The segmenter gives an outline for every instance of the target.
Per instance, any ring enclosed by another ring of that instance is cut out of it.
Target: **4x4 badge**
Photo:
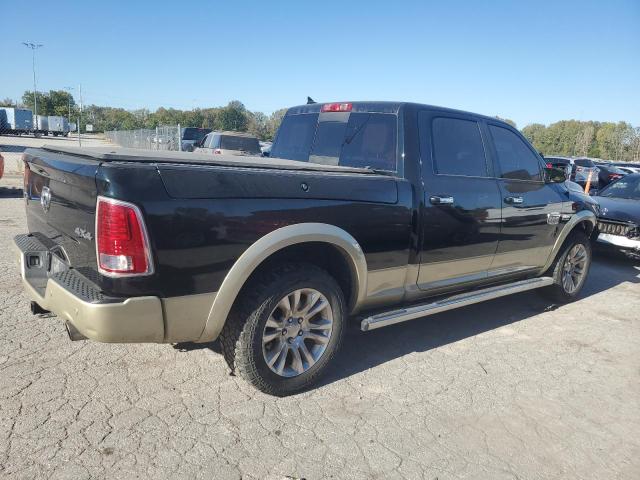
[[[80,228],[81,227],[77,227],[74,229],[74,233],[79,237],[88,240],[92,240],[92,234],[84,229]]]
[[[547,214],[547,223],[551,225],[555,225],[559,224],[561,216],[559,212],[555,212]]]
[[[40,202],[43,209],[45,213],[49,211],[51,200],[51,193],[49,187],[45,186],[42,189],[40,198]]]

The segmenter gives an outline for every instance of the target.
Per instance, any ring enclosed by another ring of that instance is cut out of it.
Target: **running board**
[[[541,277],[519,281],[504,285],[500,285],[464,293],[439,300],[434,302],[381,313],[365,318],[361,322],[361,331],[367,331],[450,310],[517,293],[552,285],[554,282],[552,277]]]

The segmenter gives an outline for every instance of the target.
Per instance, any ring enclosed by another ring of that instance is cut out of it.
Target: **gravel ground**
[[[447,479],[640,478],[640,266],[614,259],[597,259],[580,301],[557,309],[530,292],[367,333],[350,332],[336,367],[324,384],[307,393],[280,399],[258,393],[228,371],[216,345],[113,345],[69,341],[61,322],[56,317],[40,318],[30,315],[10,245],[13,235],[26,231],[22,202],[19,190],[3,187],[20,184],[18,177],[0,180],[0,435],[0,476],[15,478],[166,478]]]

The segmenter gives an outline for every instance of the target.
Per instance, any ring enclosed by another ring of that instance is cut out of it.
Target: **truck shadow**
[[[359,330],[359,324],[355,321],[350,323],[342,349],[331,370],[323,380],[313,388],[317,388],[344,379],[382,364],[415,352],[424,352],[499,328],[557,308],[542,296],[532,291],[501,298],[380,329],[364,333]],[[614,256],[604,256],[598,255],[594,260],[588,279],[580,295],[580,300],[615,287],[619,284],[625,282],[640,284],[640,262]],[[173,345],[175,349],[184,352],[206,348],[221,354],[218,341],[204,344],[186,343]]]
[[[14,145],[0,144],[0,153],[21,153],[25,151],[29,147],[22,145]]]
[[[424,352],[436,348],[526,319],[559,307],[534,291],[530,291],[450,311],[365,333],[359,331],[359,324],[349,331],[334,367],[321,384],[326,385],[369,369],[414,352]],[[599,256],[594,259],[589,276],[580,296],[583,299],[614,287],[624,282],[640,284],[640,262],[613,256]]]
[[[23,190],[22,188],[14,187],[0,187],[0,198],[22,198],[23,196]]]

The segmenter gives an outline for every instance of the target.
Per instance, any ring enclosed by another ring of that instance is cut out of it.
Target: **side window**
[[[205,148],[210,148],[211,142],[213,135],[214,134],[207,134],[202,144],[202,147]]]
[[[494,141],[501,172],[501,178],[521,180],[538,181],[542,180],[540,165],[538,159],[521,138],[508,129],[492,125],[488,126]]]
[[[432,120],[433,154],[434,170],[436,174],[458,175],[465,176],[487,176],[487,165],[479,125],[474,121],[455,118],[437,117]]]

